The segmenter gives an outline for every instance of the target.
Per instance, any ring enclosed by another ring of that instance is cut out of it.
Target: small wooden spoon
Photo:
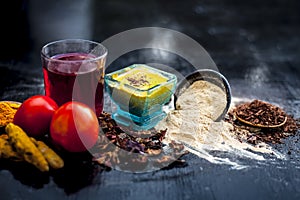
[[[269,125],[255,124],[243,119],[239,117],[238,116],[236,113],[234,113],[235,117],[240,121],[244,123],[255,127],[264,128],[277,128],[282,126],[286,123],[287,119],[287,116],[285,116],[285,118],[283,122],[279,124],[275,125]]]

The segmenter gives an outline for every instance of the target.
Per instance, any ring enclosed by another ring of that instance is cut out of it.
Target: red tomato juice
[[[65,54],[61,54],[54,56],[45,63],[43,63],[43,68],[45,87],[45,94],[50,97],[60,106],[65,103],[72,100],[81,102],[86,104],[90,107],[95,111],[97,116],[99,116],[103,109],[103,90],[104,80],[103,82],[104,70],[103,61],[95,59],[97,58],[91,54],[81,53],[69,53]]]

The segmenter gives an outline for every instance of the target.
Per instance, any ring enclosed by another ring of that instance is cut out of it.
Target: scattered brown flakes
[[[187,153],[185,150],[183,145],[172,141],[168,145],[171,151],[169,151],[167,157],[162,148],[166,145],[163,141],[165,137],[166,130],[157,131],[153,129],[145,131],[135,132],[135,133],[123,127],[119,127],[116,122],[112,119],[110,114],[104,112],[99,118],[99,123],[103,134],[100,134],[99,139],[92,151],[95,159],[98,163],[110,167],[130,167],[132,168],[127,170],[141,170],[145,169],[151,160],[153,166],[165,166],[162,164],[169,163],[170,164],[180,158],[183,154]],[[182,160],[176,163],[185,163]]]
[[[131,130],[125,129],[123,126],[122,128],[118,126],[108,113],[103,113],[99,118],[100,123],[100,127],[101,127],[106,137],[115,145],[127,151],[135,153],[149,153],[154,151],[152,150],[155,150],[162,149],[163,145],[162,140],[164,139],[166,132],[166,130],[162,130],[158,132],[153,129],[154,130],[148,131],[143,131],[142,135],[149,135],[149,137],[135,137]]]

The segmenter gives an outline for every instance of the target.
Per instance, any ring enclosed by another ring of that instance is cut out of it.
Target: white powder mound
[[[220,87],[209,82],[205,81],[196,81],[186,89],[182,95],[178,98],[176,102],[176,106],[178,110],[196,110],[200,111],[202,115],[206,116],[212,119],[216,119],[221,115],[223,111],[226,107],[227,103],[226,99],[226,95]]]
[[[243,143],[238,140],[231,124],[223,121],[219,122],[214,121],[223,111],[226,105],[226,96],[222,90],[213,84],[205,81],[197,81],[188,88],[179,97],[177,101],[177,110],[170,111],[165,119],[160,122],[156,127],[157,130],[162,130],[167,128],[166,140],[175,140],[183,143],[190,152],[213,163],[220,164],[227,164],[233,166],[233,168],[240,169],[244,168],[245,166],[235,161],[230,160],[229,158],[219,157],[212,153],[217,151],[229,153],[235,157],[243,157],[258,160],[264,160],[263,154],[273,154],[279,158],[283,158],[283,156],[275,151],[268,145],[264,143],[261,143],[256,146],[251,145],[247,143]]]

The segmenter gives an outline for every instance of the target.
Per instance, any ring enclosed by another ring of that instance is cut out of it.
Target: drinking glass
[[[99,116],[103,110],[103,99],[104,81],[105,63],[107,55],[107,49],[102,45],[96,42],[87,40],[77,39],[67,39],[52,42],[45,45],[41,51],[41,56],[43,68],[45,92],[45,95],[50,97],[60,106],[69,101],[78,101],[84,103],[94,110],[97,116]]]

